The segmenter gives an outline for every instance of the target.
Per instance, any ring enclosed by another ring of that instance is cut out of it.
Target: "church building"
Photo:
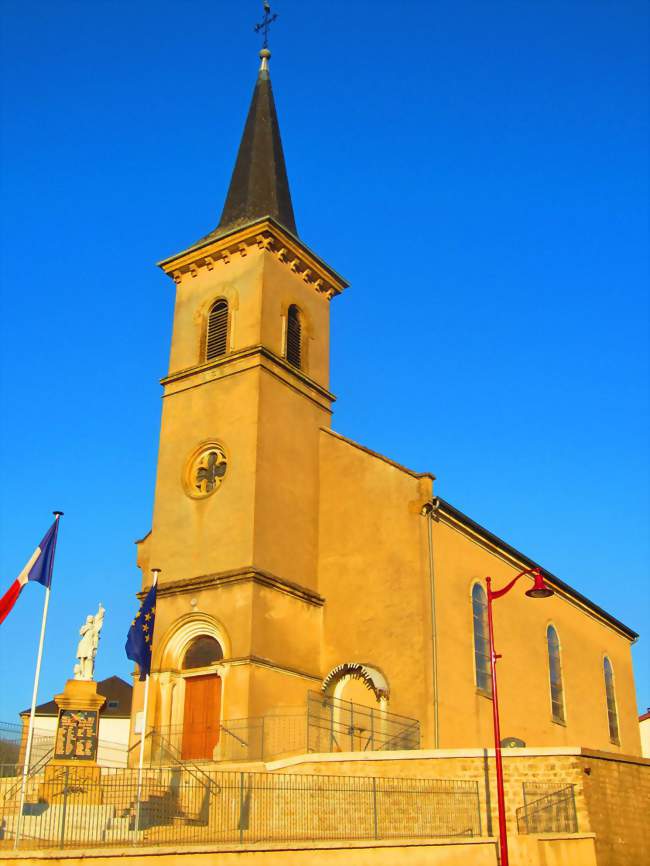
[[[251,756],[252,733],[261,731],[263,755],[336,749],[489,747],[492,743],[492,702],[485,577],[491,576],[495,590],[538,564],[436,495],[433,474],[404,467],[333,429],[333,395],[329,389],[330,303],[343,303],[347,282],[301,239],[295,218],[265,48],[220,222],[208,235],[159,263],[177,290],[169,366],[165,379],[152,529],[137,545],[143,593],[152,585],[152,568],[160,569],[146,729],[160,731],[187,760],[221,760]],[[631,755],[641,754],[631,653],[635,632],[543,567],[551,598],[528,598],[534,576],[526,575],[494,607],[502,734],[521,744],[557,747],[572,744]],[[132,743],[143,729],[143,685],[136,676],[131,724]]]

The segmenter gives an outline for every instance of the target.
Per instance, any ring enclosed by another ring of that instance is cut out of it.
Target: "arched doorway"
[[[366,664],[353,662],[341,664],[332,669],[323,682],[321,690],[323,703],[319,722],[321,729],[328,728],[330,741],[329,750],[342,751],[371,751],[383,747],[387,739],[387,711],[389,692],[388,684],[383,674],[376,668]]]
[[[181,752],[181,758],[190,760],[211,760],[219,740],[221,712],[222,680],[218,673],[208,671],[223,658],[223,651],[219,642],[211,635],[199,635],[193,639],[186,649],[182,663],[182,670],[185,686]]]

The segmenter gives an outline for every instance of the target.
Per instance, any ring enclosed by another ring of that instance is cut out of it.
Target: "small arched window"
[[[550,624],[547,629],[547,643],[551,700],[552,718],[554,722],[565,723],[565,714],[559,639],[556,629]]]
[[[228,328],[228,302],[224,299],[220,299],[215,302],[211,308],[208,316],[206,342],[206,360],[211,360],[215,358],[226,354],[227,350]]]
[[[302,326],[300,312],[296,305],[291,305],[288,310],[287,321],[286,348],[286,357],[288,362],[297,368],[301,368],[302,356]]]
[[[472,600],[475,668],[476,684],[479,690],[491,696],[492,692],[487,613],[487,600],[485,591],[480,584],[475,584],[472,590]]]
[[[221,646],[216,639],[208,635],[202,635],[193,640],[186,652],[183,661],[183,670],[206,667],[215,664],[223,658],[223,651]]]
[[[610,740],[617,745],[620,744],[618,718],[615,693],[613,668],[611,662],[608,657],[605,657],[603,665],[609,732]]]

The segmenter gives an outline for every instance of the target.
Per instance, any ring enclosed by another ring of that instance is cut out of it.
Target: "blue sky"
[[[336,430],[415,469],[437,474],[437,492],[643,634],[634,651],[640,709],[650,705],[648,530],[648,11],[646,2],[354,2],[276,2],[271,68],[300,237],[352,283],[333,304],[332,367]],[[3,0],[2,228],[0,590],[10,584],[49,525],[53,508],[64,510],[39,699],[49,699],[72,673],[78,628],[100,600],[107,610],[96,675],[129,674],[123,646],[139,583],[133,542],[150,528],[160,413],[160,380],[167,368],[174,286],[153,264],[210,231],[218,221],[254,83],[259,42],[252,30],[261,2],[18,2]],[[40,587],[29,586],[0,630],[3,677],[0,718],[11,722],[29,702],[42,599]]]

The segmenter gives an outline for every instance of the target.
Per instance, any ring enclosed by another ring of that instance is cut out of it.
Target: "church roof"
[[[270,51],[264,49],[260,52],[261,64],[230,184],[219,224],[216,229],[192,246],[199,246],[264,217],[270,217],[296,237],[297,232],[276,110],[268,67]]]
[[[132,695],[133,689],[131,685],[117,676],[111,676],[97,683],[97,692],[107,699],[101,711],[101,717],[122,718],[129,718],[131,713]],[[36,716],[58,716],[58,707],[54,699],[36,706]],[[29,714],[31,709],[27,708],[20,713],[21,716]]]

